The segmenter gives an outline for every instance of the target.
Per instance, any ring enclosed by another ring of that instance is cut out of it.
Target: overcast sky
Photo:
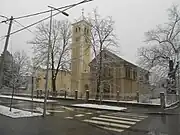
[[[115,25],[116,33],[119,39],[120,48],[117,49],[120,51],[120,55],[127,60],[134,62],[136,62],[137,58],[137,50],[140,46],[144,46],[147,44],[143,42],[145,38],[143,33],[156,27],[156,25],[166,23],[168,18],[167,15],[167,8],[171,7],[172,4],[180,4],[180,0],[95,0],[87,4],[83,4],[69,10],[68,13],[70,14],[69,18],[72,23],[76,19],[80,17],[82,12],[82,8],[84,8],[85,15],[88,15],[88,13],[91,13],[94,8],[98,7],[98,11],[101,16],[112,16],[114,21],[115,21]],[[16,17],[19,16],[41,11],[47,10],[49,5],[56,7],[60,7],[65,5],[75,3],[81,0],[10,0],[1,0],[0,5],[0,15],[4,15],[9,17],[12,16]],[[24,49],[28,54],[28,55],[32,55],[31,45],[26,43],[33,38],[33,34],[26,30],[11,36],[10,42],[8,50],[13,51],[20,50]],[[31,18],[18,20],[20,22],[24,25],[27,25],[37,21],[50,14],[46,14],[42,16],[32,17]],[[6,34],[7,30],[7,24],[0,24],[0,37]],[[22,28],[18,24],[14,24],[12,31]],[[59,15],[54,18],[59,19],[63,19],[68,18],[61,15]],[[1,52],[4,45],[4,40],[0,42],[0,46]],[[34,31],[34,26],[30,30]],[[0,17],[0,22],[2,19]]]

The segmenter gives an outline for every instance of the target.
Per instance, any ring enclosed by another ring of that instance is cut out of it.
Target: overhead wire
[[[4,40],[5,38],[5,36],[1,36],[0,38],[0,42]]]
[[[15,31],[9,34],[10,35],[12,35],[26,29],[35,25],[42,22],[43,21],[44,21],[50,18],[51,16],[44,18],[38,21],[27,26],[25,26],[21,29]],[[67,8],[52,15],[52,17],[57,15],[63,12],[76,6],[85,2],[93,1],[91,0],[87,0],[89,1],[85,0],[78,3],[70,5],[72,6],[67,6]],[[58,8],[57,7],[57,9],[58,9]],[[54,10],[55,10],[55,9],[54,8]],[[15,18],[14,17],[14,19],[15,19]]]
[[[22,27],[25,28],[25,26],[18,21],[17,20],[13,20]],[[35,33],[29,29],[27,27],[27,31],[28,31],[33,34],[35,35]]]
[[[31,14],[21,16],[13,18],[15,19],[16,19],[16,20],[30,17],[39,15],[44,14],[52,11],[50,10],[45,10],[47,11],[43,11]],[[66,8],[75,6],[81,4],[92,1],[94,0],[83,0],[83,1],[73,4],[72,4],[58,8],[54,9],[51,10],[53,11],[58,10]],[[11,20],[9,19],[5,20],[7,21]]]

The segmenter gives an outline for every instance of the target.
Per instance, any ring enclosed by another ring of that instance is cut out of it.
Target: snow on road
[[[113,106],[104,105],[92,104],[73,104],[72,106],[78,107],[89,108],[96,109],[100,109],[105,110],[103,109],[108,110],[119,111],[127,109],[128,108],[123,107]]]

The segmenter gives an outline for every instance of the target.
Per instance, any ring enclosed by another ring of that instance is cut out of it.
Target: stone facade
[[[101,79],[101,83],[104,95],[108,98],[116,98],[117,94],[118,91],[120,95],[120,97],[124,98],[128,97],[132,98],[136,96],[136,92],[138,91],[146,93],[145,92],[149,83],[149,79],[147,73],[149,73],[148,71],[144,70],[133,64],[123,59],[118,56],[107,50],[103,50],[102,53],[102,66]],[[97,70],[98,64],[96,64],[96,60],[94,58],[89,65],[90,67],[90,90],[91,94],[95,94],[97,89],[97,82],[98,74]],[[138,78],[142,78],[143,84],[140,85],[139,81],[140,79]],[[96,56],[99,57],[99,56],[100,55]]]

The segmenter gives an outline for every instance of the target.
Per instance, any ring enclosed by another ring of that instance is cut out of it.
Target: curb
[[[160,105],[151,104],[141,103],[133,103],[119,102],[118,101],[116,102],[102,101],[102,104],[111,105],[113,105],[125,107],[129,106],[130,107],[146,107],[151,108],[149,107],[155,108],[159,108],[162,106]],[[96,103],[96,104],[100,102],[97,100],[88,100],[88,103]]]
[[[16,100],[29,102],[40,103],[45,103],[43,102],[38,101],[34,100],[31,100],[19,99],[13,98],[13,100]],[[56,101],[52,102],[47,102],[47,104],[52,103],[57,103],[59,101]],[[0,97],[1,100],[1,98],[4,99],[10,99],[12,98]]]
[[[147,112],[144,114],[153,115],[179,115],[180,113],[175,113],[163,112]]]

